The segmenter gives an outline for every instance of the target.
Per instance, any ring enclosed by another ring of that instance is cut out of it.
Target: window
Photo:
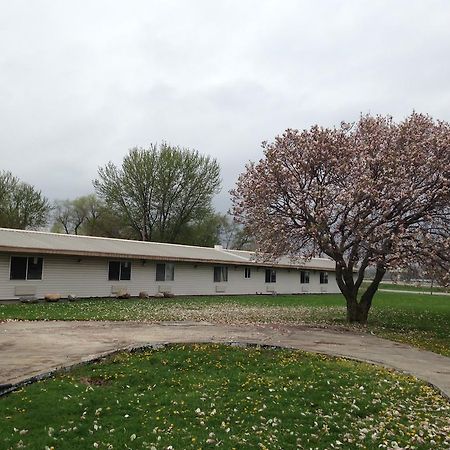
[[[24,257],[11,257],[10,272],[10,279],[13,280],[24,280],[28,277],[26,277],[27,273],[27,264],[28,258]]]
[[[172,263],[158,263],[160,264],[156,264],[156,281],[173,281],[174,279],[174,264]]]
[[[12,256],[10,266],[10,280],[42,280],[43,258],[41,257],[20,257]]]
[[[251,269],[249,268],[245,268],[244,271],[244,278],[248,279],[251,278]]]
[[[310,280],[310,275],[309,271],[301,271],[300,274],[300,283],[303,284],[309,284]]]
[[[42,279],[43,258],[31,257],[29,259],[28,257],[27,279],[30,280],[38,280]]]
[[[131,280],[131,261],[109,261],[109,273],[108,280]]]
[[[156,267],[156,281],[165,281],[165,264],[157,264]]]
[[[265,282],[268,283],[276,283],[276,270],[272,269],[266,269],[265,274]]]
[[[120,278],[120,262],[118,261],[110,261],[109,264],[109,274],[108,279],[111,280],[119,280]]]
[[[214,268],[214,282],[227,282],[228,280],[228,267],[221,266],[217,266],[215,267]]]
[[[328,284],[328,273],[326,272],[320,272],[320,284]]]
[[[131,262],[127,261],[125,262],[121,262],[121,267],[120,280],[130,280],[131,278]]]

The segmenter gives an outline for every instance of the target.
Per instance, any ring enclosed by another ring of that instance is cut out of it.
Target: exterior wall
[[[162,282],[156,281],[156,261],[132,260],[131,281],[108,281],[108,258],[79,258],[71,256],[44,255],[42,280],[10,280],[10,255],[3,252],[0,256],[0,300],[15,299],[24,296],[23,292],[33,292],[36,297],[41,298],[50,293],[56,293],[66,297],[71,294],[80,297],[112,297],[114,289],[123,289],[136,297],[140,291],[146,291],[151,295],[168,290],[176,295],[248,294],[277,292],[281,294],[304,293],[339,292],[333,272],[329,272],[328,284],[319,284],[319,271],[310,271],[310,283],[306,285],[300,284],[300,271],[296,269],[277,269],[277,283],[265,283],[265,268],[251,267],[251,278],[244,279],[244,266],[228,265],[228,282],[215,283],[213,277],[214,265],[186,263],[175,263],[175,281]]]

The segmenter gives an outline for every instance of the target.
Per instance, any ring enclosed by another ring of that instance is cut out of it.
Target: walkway
[[[94,359],[119,349],[143,346],[148,344],[206,342],[233,342],[280,346],[345,357],[381,365],[414,375],[419,378],[433,384],[450,398],[450,358],[387,340],[368,334],[359,334],[330,329],[323,329],[308,327],[277,325],[266,325],[230,326],[199,322],[166,322],[155,324],[136,322],[89,322],[37,321],[35,322],[8,322],[0,323],[0,383],[5,389],[9,385],[26,382],[34,377],[65,367]]]

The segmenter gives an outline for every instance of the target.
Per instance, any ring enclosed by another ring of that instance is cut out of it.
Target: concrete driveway
[[[450,358],[383,339],[372,335],[309,327],[274,325],[227,326],[202,322],[165,322],[161,323],[123,322],[32,321],[14,322],[0,323],[0,385],[0,390],[5,390],[8,386],[25,383],[53,371],[91,360],[120,349],[137,347],[145,345],[171,343],[198,343],[202,342],[255,344],[279,346],[350,358],[389,367],[415,376],[436,386],[444,394],[450,397]]]

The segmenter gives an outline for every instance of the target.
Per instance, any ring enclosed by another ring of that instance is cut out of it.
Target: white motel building
[[[214,248],[61,234],[0,228],[0,300],[9,300],[27,297],[43,298],[48,294],[59,294],[62,298],[72,295],[78,297],[113,297],[120,292],[127,292],[134,297],[144,290],[151,296],[166,292],[176,295],[189,295],[280,294],[339,293],[334,274],[335,262],[325,258],[315,258],[301,262],[282,257],[276,263],[257,260],[253,252],[223,249],[220,245]]]

